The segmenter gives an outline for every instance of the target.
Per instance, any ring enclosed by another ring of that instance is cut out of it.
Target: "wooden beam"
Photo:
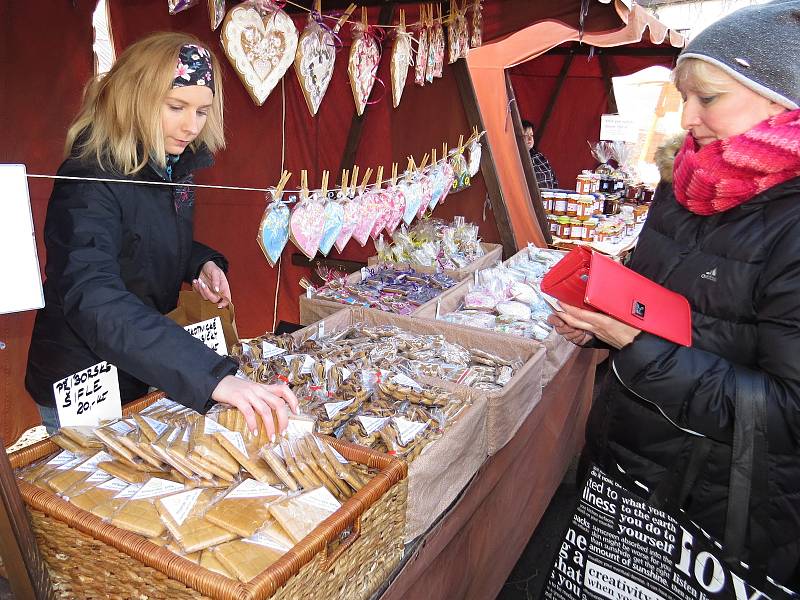
[[[17,600],[49,600],[55,598],[50,582],[46,566],[39,553],[38,545],[32,531],[27,512],[17,486],[6,452],[2,450],[0,458],[0,540],[0,553],[11,590]]]
[[[346,169],[350,171],[355,163],[357,152],[363,132],[367,111],[370,105],[366,105],[364,112],[360,115],[354,113],[345,148],[338,173]],[[378,18],[378,25],[390,25],[394,17],[395,3],[391,2],[382,6]],[[384,54],[390,54],[385,51]]]
[[[599,57],[599,64],[601,72],[607,91],[608,98],[607,105],[607,114],[618,114],[618,109],[614,91],[611,68],[609,62],[608,55],[602,54]]]
[[[542,141],[547,125],[557,101],[574,57],[574,53],[569,53],[565,58],[563,65],[557,78],[555,88],[550,98],[547,106],[537,125],[535,136],[536,141]]]
[[[540,191],[533,167],[530,154],[525,143],[521,118],[509,72],[505,70],[506,91],[510,100],[511,116],[520,157],[526,179],[534,213],[543,238],[549,247],[553,242],[546,214],[542,203]]]
[[[677,48],[670,45],[664,45],[656,47],[632,47],[625,46],[606,48],[594,47],[594,55],[616,55],[635,56],[672,57],[677,56],[680,52],[682,48]],[[589,55],[592,47],[586,44],[560,46],[553,48],[545,53],[552,55],[566,55],[570,54],[583,55]]]
[[[503,248],[505,258],[509,258],[518,251],[517,243],[499,180],[490,144],[484,143],[481,158],[481,169]],[[453,65],[453,69],[468,122],[481,130],[485,129],[480,112],[475,92],[469,71],[465,60],[458,60]]]

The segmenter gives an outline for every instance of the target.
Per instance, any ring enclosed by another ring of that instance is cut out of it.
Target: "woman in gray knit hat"
[[[736,389],[746,385],[766,396],[766,464],[757,465],[756,477],[762,483],[760,502],[752,503],[743,558],[751,565],[762,566],[775,581],[800,590],[800,109],[800,0],[783,0],[741,9],[702,31],[679,56],[673,78],[684,100],[682,126],[689,132],[674,158],[674,167],[665,169],[630,268],[686,297],[691,304],[693,347],[680,346],[602,315],[567,306],[550,320],[559,332],[575,344],[611,347],[611,370],[589,418],[584,459],[593,460],[612,474],[623,471],[653,489],[666,480],[686,514],[720,541],[731,523],[726,523]]]

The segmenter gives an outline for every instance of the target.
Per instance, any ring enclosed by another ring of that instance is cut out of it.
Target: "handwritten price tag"
[[[200,340],[207,346],[222,356],[228,355],[228,351],[223,332],[220,317],[214,317],[214,318],[190,325],[185,326],[184,329],[189,332],[192,336]]]
[[[53,386],[60,426],[96,426],[103,420],[119,419],[122,415],[117,368],[106,361],[97,364],[54,383]]]

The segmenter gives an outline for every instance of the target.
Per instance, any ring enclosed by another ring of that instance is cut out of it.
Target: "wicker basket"
[[[342,507],[275,563],[246,585],[207,570],[133,533],[117,528],[80,509],[51,493],[22,481],[18,481],[22,496],[28,506],[34,531],[58,597],[67,598],[161,599],[165,600],[186,599],[244,600],[267,599],[348,599],[367,598],[389,575],[402,557],[407,495],[407,466],[405,462],[361,447],[326,438],[328,442],[349,460],[379,470],[366,486],[344,503]],[[11,467],[18,468],[51,454],[59,449],[53,442],[46,440],[10,455]],[[154,393],[126,407],[125,414],[138,411],[162,397],[164,393]]]

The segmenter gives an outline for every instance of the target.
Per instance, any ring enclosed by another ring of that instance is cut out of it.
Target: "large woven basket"
[[[212,599],[216,600],[297,599],[366,599],[385,580],[402,557],[407,495],[407,466],[404,462],[362,447],[327,438],[328,442],[349,460],[379,470],[366,486],[344,503],[342,507],[275,563],[246,585],[205,569],[135,534],[110,525],[53,494],[20,480],[19,487],[30,513],[33,530],[59,598],[108,598],[124,600],[143,600]],[[13,468],[24,466],[60,450],[53,442],[44,440],[9,456]],[[126,407],[125,414],[138,411],[162,397],[164,393],[154,393]]]

